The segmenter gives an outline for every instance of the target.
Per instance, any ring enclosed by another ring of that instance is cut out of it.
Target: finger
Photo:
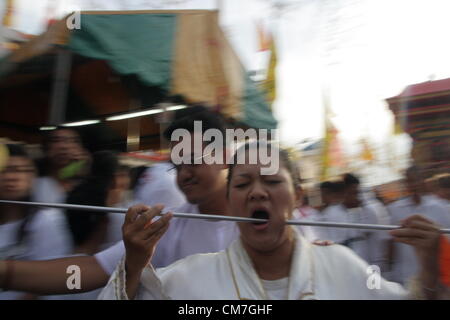
[[[436,224],[422,221],[416,220],[412,220],[408,222],[406,222],[405,227],[407,228],[418,229],[433,232],[437,233],[439,230],[438,226]]]
[[[152,219],[148,222],[145,224],[144,229],[147,229],[153,222],[153,218],[159,215],[160,217],[162,214],[161,212],[164,207],[164,205],[160,204],[156,204],[154,208],[155,208],[156,212],[156,214],[154,215],[152,215]]]
[[[416,239],[406,238],[395,238],[394,241],[396,242],[405,244],[410,245],[416,247],[422,246],[423,244],[419,241],[421,240]]]
[[[124,224],[130,224],[134,222],[141,213],[146,211],[150,208],[149,207],[142,204],[138,204],[138,205],[131,206],[128,210],[125,216]]]
[[[156,233],[159,229],[163,228],[166,224],[168,224],[172,217],[172,214],[164,214],[161,218],[151,224],[146,231],[145,231],[148,237],[152,235],[150,234]]]
[[[408,224],[409,223],[413,221],[419,221],[430,224],[434,224],[433,221],[432,221],[428,219],[422,215],[418,214],[414,214],[414,215],[408,217],[402,220],[401,221],[402,225]]]
[[[152,223],[153,218],[158,215],[162,213],[161,212],[164,207],[163,205],[156,205],[153,207],[146,207],[149,209],[144,212],[136,219],[136,223],[135,223],[137,231],[138,230],[142,230]]]
[[[389,234],[394,237],[423,237],[430,236],[428,235],[435,233],[429,230],[425,230],[414,228],[404,228],[396,229],[389,231]]]
[[[152,236],[147,239],[146,238],[146,243],[148,243],[148,245],[156,245],[156,244],[166,232],[168,229],[170,225],[170,223],[168,223],[166,224],[156,232],[152,234]]]
[[[143,220],[136,222],[136,224],[139,223],[139,226],[136,227],[136,229],[131,231],[139,241],[144,241],[151,237],[155,233],[165,224],[167,223],[171,216],[166,217],[166,215],[162,218],[152,223],[151,219],[151,215],[149,215],[145,214],[146,217],[140,218],[138,218]],[[144,228],[144,225],[148,225],[148,227]]]
[[[170,221],[172,217],[172,214],[165,214],[163,217],[156,221],[151,224],[145,231],[142,236],[142,238],[146,240],[152,237],[162,229],[168,227]]]
[[[427,238],[433,235],[433,233],[417,229],[406,228],[402,228],[402,229],[391,230],[390,233],[393,237],[402,238],[408,237],[415,238],[420,238],[422,239]]]

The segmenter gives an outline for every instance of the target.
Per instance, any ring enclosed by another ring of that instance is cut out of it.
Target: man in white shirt
[[[370,230],[343,228],[316,228],[319,232],[320,239],[333,241],[346,246],[353,250],[363,259],[370,264],[376,264],[382,268],[383,263],[382,258],[384,255],[384,245],[386,241],[379,236],[379,232]],[[378,224],[377,216],[372,206],[360,200],[359,179],[351,174],[346,174],[343,179],[344,183],[344,199],[342,203],[332,205],[325,209],[323,215],[325,221],[367,224]]]
[[[450,217],[446,207],[429,196],[425,194],[425,188],[423,178],[419,168],[414,166],[406,169],[406,183],[410,196],[399,200],[388,206],[388,209],[391,215],[391,224],[398,225],[406,218],[415,214],[419,214],[424,216],[444,228],[450,227]],[[391,273],[390,280],[404,284],[417,272],[418,264],[413,250],[410,246],[400,243],[391,243],[389,256],[391,260]]]

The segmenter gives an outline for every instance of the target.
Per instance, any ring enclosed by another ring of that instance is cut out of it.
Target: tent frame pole
[[[72,52],[62,48],[58,48],[57,54],[55,68],[53,73],[54,77],[53,83],[49,119],[49,124],[55,125],[59,125],[64,123],[66,114],[67,100],[69,86],[70,82],[70,78],[72,63]]]

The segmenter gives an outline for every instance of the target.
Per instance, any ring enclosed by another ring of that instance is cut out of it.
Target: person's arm
[[[0,287],[4,290],[8,290],[23,291],[40,295],[65,294],[87,292],[105,286],[109,278],[109,276],[100,265],[94,256],[77,256],[72,257],[41,261],[26,261],[18,260],[0,261]],[[67,282],[72,273],[68,273],[68,267],[72,265],[78,266],[80,270],[81,289],[69,289]]]
[[[391,235],[394,236],[394,241],[408,244],[414,247],[420,266],[420,270],[417,278],[420,288],[421,294],[428,299],[436,299],[440,294],[442,287],[439,277],[440,273],[439,266],[439,254],[440,232],[438,227],[431,221],[420,215],[413,215],[402,221],[402,228],[390,231]]]

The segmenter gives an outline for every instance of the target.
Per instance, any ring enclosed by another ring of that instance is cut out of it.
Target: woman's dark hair
[[[325,182],[321,182],[319,185],[320,190],[322,190],[331,191],[333,182],[329,181],[323,181]]]
[[[346,186],[345,182],[341,180],[331,181],[330,189],[329,189],[331,193],[337,194],[341,193],[345,190]]]
[[[130,170],[130,189],[134,191],[136,191],[135,190],[139,183],[139,181],[142,176],[146,171],[149,167],[147,166],[137,166],[139,167],[135,167]]]
[[[276,148],[278,147],[273,148],[271,143],[264,140],[259,140],[255,141],[251,141],[246,143],[238,149],[232,158],[231,164],[229,165],[229,169],[227,179],[227,196],[234,168],[236,165],[238,158],[237,158],[239,153],[242,152],[242,148],[246,152],[251,149],[256,148],[259,152],[259,148],[267,148],[268,150],[272,150],[279,153],[280,164],[284,166],[290,174],[293,181],[294,188],[299,188],[301,185],[301,180],[300,171],[298,165],[293,161],[292,161],[288,151],[284,149]]]
[[[450,174],[442,174],[437,177],[437,184],[439,188],[448,189],[450,189]]]
[[[360,180],[353,174],[349,173],[345,173],[347,174],[344,174],[342,179],[345,185],[345,187],[348,187],[352,185],[358,185],[360,184]]]
[[[68,195],[67,199],[67,203],[72,204],[99,206],[106,206],[107,196],[115,175],[119,168],[119,162],[116,154],[110,151],[100,151],[93,154],[92,161],[91,171],[89,176],[72,190]],[[66,211],[66,216],[73,239],[75,245],[81,245],[93,234],[106,215],[106,213],[100,213],[86,212],[70,209]]]
[[[30,157],[23,146],[18,144],[5,144],[7,151],[8,149],[8,154],[9,156],[22,157],[29,159],[31,159]]]

